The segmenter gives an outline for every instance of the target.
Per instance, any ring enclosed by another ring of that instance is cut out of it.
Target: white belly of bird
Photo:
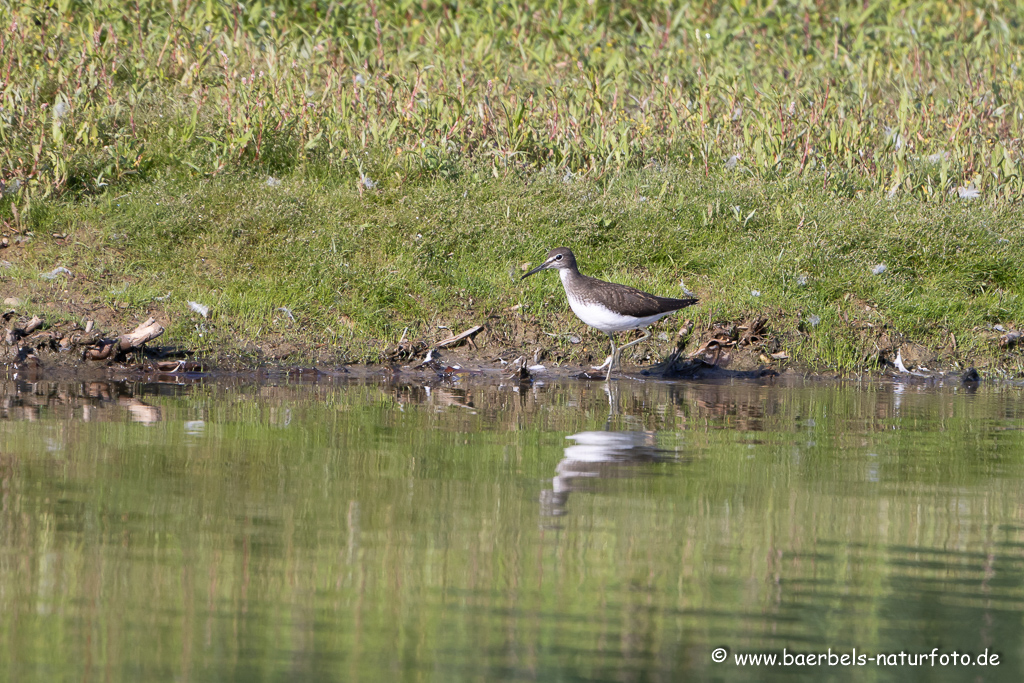
[[[575,299],[569,295],[568,301],[575,315],[588,325],[609,334],[616,332],[647,327],[663,317],[669,315],[671,311],[641,318],[623,315],[609,309],[601,304]]]

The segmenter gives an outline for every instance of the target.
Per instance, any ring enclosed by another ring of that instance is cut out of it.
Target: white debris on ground
[[[40,276],[42,279],[51,280],[55,279],[61,275],[72,276],[72,272],[68,269],[66,267],[60,266],[49,272],[41,274]]]
[[[188,301],[188,305],[191,310],[199,314],[204,318],[208,318],[209,312],[209,307],[203,304],[193,301]]]

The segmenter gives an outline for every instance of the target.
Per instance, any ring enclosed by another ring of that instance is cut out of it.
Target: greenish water
[[[187,386],[105,383],[0,383],[0,681],[487,681],[1021,680],[1024,651],[1024,406],[1022,389],[878,383],[866,385],[616,382],[612,395],[601,384],[565,380],[530,386],[468,381],[430,386],[369,381],[294,383],[284,380],[259,383],[227,382]],[[790,653],[940,653],[998,653],[998,665],[837,666],[739,666],[735,655]],[[728,648],[726,662],[711,661],[716,647]]]

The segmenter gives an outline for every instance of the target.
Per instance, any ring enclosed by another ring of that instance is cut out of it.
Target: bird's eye
[[[562,254],[558,254],[557,256],[556,254],[555,260],[558,261],[562,260],[563,256]]]

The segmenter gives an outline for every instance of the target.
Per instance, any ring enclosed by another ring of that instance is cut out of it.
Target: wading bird
[[[561,247],[550,251],[542,264],[525,274],[522,279],[542,270],[554,269],[558,271],[572,311],[586,324],[607,334],[611,342],[612,353],[602,366],[594,366],[595,371],[607,368],[606,381],[610,380],[612,371],[622,350],[646,340],[652,335],[646,328],[661,318],[681,309],[699,303],[697,298],[676,299],[656,296],[625,285],[607,282],[581,274],[578,269],[574,254],[569,248]],[[616,349],[613,333],[632,329],[644,329],[644,336]]]

